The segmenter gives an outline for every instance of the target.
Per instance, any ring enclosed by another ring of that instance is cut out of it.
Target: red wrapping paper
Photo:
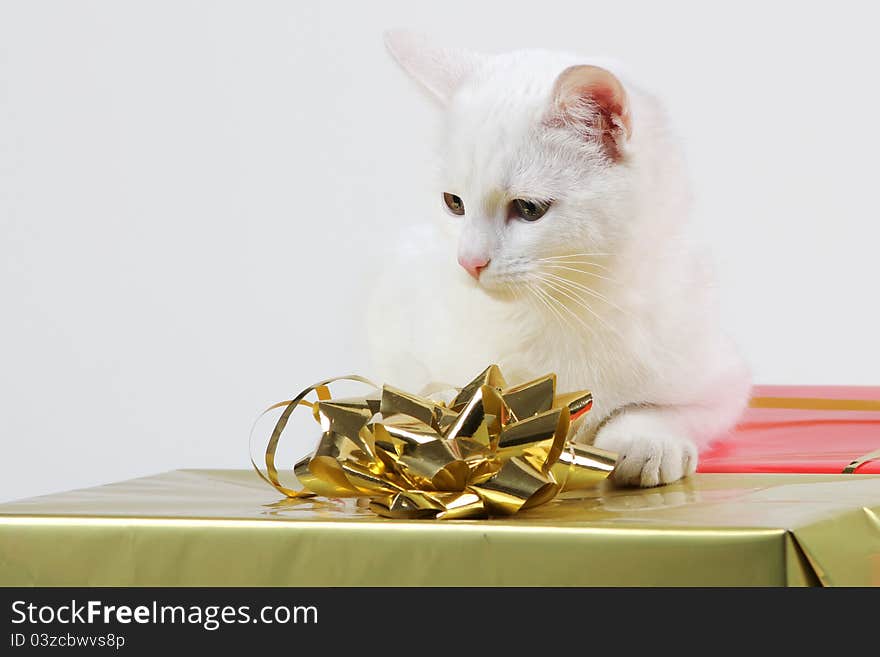
[[[765,408],[748,408],[735,429],[728,434],[713,441],[701,451],[698,472],[714,473],[842,473],[849,463],[880,448],[880,411],[828,410]],[[880,386],[777,386],[763,385],[753,387],[752,397],[780,397],[821,399],[880,400]],[[864,463],[854,471],[858,474],[880,474],[880,458]]]

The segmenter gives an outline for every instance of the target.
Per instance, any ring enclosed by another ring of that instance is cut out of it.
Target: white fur
[[[438,220],[413,229],[401,246],[399,259],[386,273],[370,306],[370,337],[377,378],[414,390],[432,381],[461,385],[490,363],[498,363],[511,383],[556,371],[560,390],[592,389],[595,405],[579,427],[578,439],[621,453],[621,461],[613,476],[619,483],[652,486],[674,481],[695,471],[698,448],[734,423],[746,401],[750,378],[739,354],[719,328],[713,296],[713,282],[701,248],[688,235],[689,194],[678,145],[670,134],[661,106],[614,63],[560,53],[530,50],[490,56],[435,48],[407,33],[391,32],[388,46],[403,67],[439,99],[445,110],[443,178],[437,188]],[[603,156],[602,145],[575,130],[545,126],[557,77],[567,66],[595,64],[613,72],[628,92],[632,131],[617,162]],[[505,208],[513,198],[554,198],[550,211],[535,223],[508,218]],[[456,264],[456,255],[483,255],[492,259],[477,282]],[[441,197],[443,191],[461,196],[466,207],[464,217],[444,212]],[[570,254],[608,254],[541,260]]]

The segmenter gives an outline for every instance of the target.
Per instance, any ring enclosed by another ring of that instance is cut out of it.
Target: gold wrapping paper
[[[491,365],[458,392],[449,405],[385,385],[380,389],[362,376],[331,378],[308,387],[292,400],[273,405],[265,412],[284,407],[264,450],[265,473],[251,458],[258,475],[291,499],[319,495],[327,497],[368,497],[370,509],[383,517],[453,519],[505,516],[546,503],[560,493],[593,487],[611,474],[617,458],[614,454],[591,446],[577,445],[567,440],[570,424],[590,410],[593,396],[585,391],[556,395],[556,375],[550,374],[519,386],[509,387],[497,365]],[[298,461],[293,470],[302,488],[295,489],[282,484],[276,464],[277,448],[292,414],[299,406],[308,406],[323,432],[314,452]],[[338,381],[353,381],[373,388],[368,395],[340,399],[332,397],[329,386]],[[317,402],[305,399],[314,392]]]
[[[489,522],[469,520],[391,520],[377,516],[358,499],[282,498],[251,470],[182,470],[0,505],[0,585],[83,586],[697,586],[880,585],[880,475],[702,474],[655,489],[616,488],[605,481],[598,487],[560,495],[543,505]]]

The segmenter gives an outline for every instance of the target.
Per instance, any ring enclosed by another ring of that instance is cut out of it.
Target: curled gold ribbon
[[[778,397],[763,396],[759,397],[752,397],[749,402],[749,406],[753,408],[763,408],[803,410],[847,411],[880,412],[880,400],[868,399],[843,399],[796,397]],[[880,448],[852,460],[842,471],[842,474],[855,474],[857,469],[866,463],[880,458]]]
[[[263,479],[288,497],[367,497],[374,512],[384,517],[452,519],[507,515],[551,501],[559,492],[591,488],[611,474],[617,455],[591,446],[577,445],[567,440],[570,423],[591,410],[592,396],[588,391],[556,395],[556,376],[551,374],[518,386],[508,387],[497,365],[490,366],[460,390],[448,405],[385,385],[380,388],[367,379],[354,375],[324,380],[305,389],[293,399],[270,406],[260,417],[277,408],[284,408],[271,434],[264,453],[265,473],[251,456],[252,465]],[[308,406],[323,432],[313,453],[300,459],[292,469],[303,488],[293,489],[281,483],[275,459],[279,441],[295,408]],[[333,398],[328,387],[341,380],[363,383],[374,390],[363,397]],[[305,400],[313,392],[318,401]]]

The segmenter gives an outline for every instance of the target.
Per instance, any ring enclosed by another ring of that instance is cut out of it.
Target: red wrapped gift
[[[736,428],[727,435],[712,442],[701,453],[698,471],[709,473],[838,473],[880,474],[880,387],[852,386],[764,386],[754,386],[750,404]]]

